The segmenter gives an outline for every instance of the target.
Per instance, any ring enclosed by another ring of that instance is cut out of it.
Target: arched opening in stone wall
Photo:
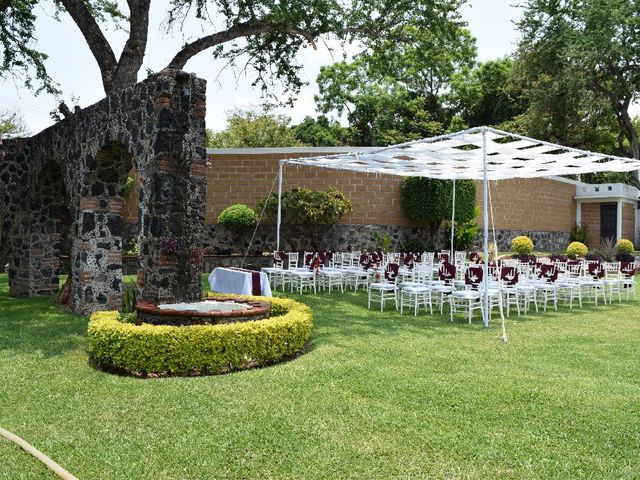
[[[101,147],[94,156],[85,158],[86,172],[82,186],[76,222],[72,267],[74,311],[83,313],[99,309],[120,307],[122,291],[122,265],[123,201],[127,178],[133,164],[133,157],[121,143],[111,142]]]
[[[36,175],[29,206],[30,224],[28,243],[29,247],[28,255],[21,260],[28,263],[25,271],[29,276],[31,295],[46,295],[56,292],[60,287],[59,277],[62,269],[61,258],[68,259],[71,249],[71,215],[68,207],[69,198],[60,165],[51,159],[47,159],[42,168]]]

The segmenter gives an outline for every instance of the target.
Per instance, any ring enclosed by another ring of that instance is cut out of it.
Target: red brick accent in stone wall
[[[97,198],[95,197],[84,197],[80,199],[80,210],[97,210],[98,208],[99,202]]]

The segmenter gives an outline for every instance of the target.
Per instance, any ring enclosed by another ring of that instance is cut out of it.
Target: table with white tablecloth
[[[222,293],[228,293],[248,295],[252,295],[254,290],[253,285],[253,275],[259,275],[260,287],[260,295],[265,296],[272,296],[271,289],[267,275],[263,272],[256,272],[248,270],[218,267],[213,270],[208,278],[210,287],[212,291]]]

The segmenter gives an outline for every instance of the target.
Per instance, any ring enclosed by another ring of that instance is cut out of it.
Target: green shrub
[[[587,235],[588,229],[588,225],[581,225],[575,224],[571,231],[570,238],[570,242],[580,242],[586,244]]]
[[[282,193],[281,202],[282,223],[285,231],[290,230],[283,237],[293,236],[290,225],[305,225],[305,233],[310,234],[310,239],[314,249],[322,249],[317,243],[321,237],[321,233],[335,224],[346,214],[353,210],[353,204],[342,191],[332,187],[325,192],[299,188],[294,188]],[[278,199],[277,194],[273,193],[259,202],[257,209],[264,209],[265,215],[270,221],[275,222],[277,218]]]
[[[401,188],[402,204],[403,210],[410,219],[418,221],[426,221],[429,225],[432,235],[440,226],[443,220],[451,220],[452,194],[452,181],[425,177],[407,177],[402,182]],[[474,219],[476,186],[474,181],[468,180],[456,180],[455,222],[467,222]]]
[[[97,312],[91,315],[88,327],[89,342],[94,361],[101,366],[118,369],[135,375],[158,374],[215,374],[271,364],[287,358],[299,352],[309,340],[312,327],[312,315],[309,307],[293,300],[265,297],[250,297],[271,302],[271,317],[263,320],[213,325],[173,326],[125,323],[129,318],[123,319],[117,311]]]
[[[236,204],[228,207],[222,211],[218,218],[218,224],[233,229],[241,229],[253,226],[257,223],[258,219],[257,215],[253,209],[243,204]]]
[[[612,238],[603,238],[596,252],[602,256],[605,261],[613,261],[616,255],[616,241]]]
[[[588,251],[588,247],[584,243],[580,242],[573,242],[568,245],[566,252],[568,254],[566,255],[572,258],[579,257],[583,257],[587,255]]]
[[[121,312],[124,314],[135,313],[135,306],[137,303],[137,285],[133,282],[129,282],[125,287],[122,295],[122,299]]]
[[[624,239],[619,239],[615,246],[617,255],[618,254],[620,254],[624,253],[629,254],[633,253],[634,249],[634,245],[633,244],[630,240]]]
[[[524,254],[529,254],[533,252],[534,246],[533,242],[529,237],[525,236],[518,236],[513,239],[511,243],[511,249],[519,255]]]

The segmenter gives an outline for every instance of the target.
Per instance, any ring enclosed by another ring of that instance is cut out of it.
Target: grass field
[[[499,324],[483,329],[479,321],[469,326],[461,316],[452,325],[447,319],[367,310],[363,293],[293,296],[312,306],[315,324],[310,352],[293,361],[268,368],[212,377],[145,379],[117,377],[89,367],[85,318],[60,312],[50,299],[12,299],[7,296],[7,280],[4,274],[0,278],[0,425],[41,449],[81,479],[356,478],[640,478],[640,303],[631,302],[508,320],[509,344],[499,341]],[[54,478],[44,467],[12,444],[0,439],[0,480]]]

